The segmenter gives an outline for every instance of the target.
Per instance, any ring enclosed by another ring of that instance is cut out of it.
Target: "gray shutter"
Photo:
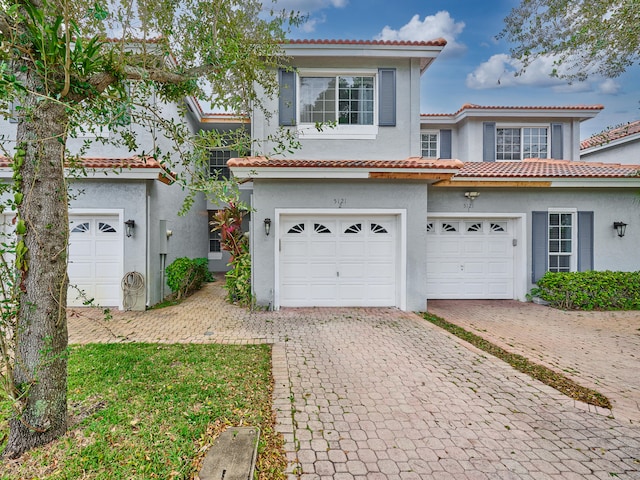
[[[548,270],[548,212],[533,211],[532,214],[532,283],[536,283]]]
[[[577,247],[578,251],[578,256],[577,260],[578,266],[578,271],[586,271],[593,270],[594,266],[594,212],[582,212],[578,211],[578,243]]]
[[[379,102],[378,122],[379,126],[396,126],[396,69],[392,68],[381,68],[378,73],[379,91],[379,95],[378,104]]]
[[[279,70],[279,126],[293,126],[296,122],[296,79],[295,72],[282,69]]]
[[[496,159],[496,122],[483,122],[483,161],[488,162],[494,162]]]
[[[447,129],[445,130],[440,130],[440,158],[447,159],[452,159],[452,130]]]
[[[551,148],[550,157],[554,159],[564,159],[563,146],[563,124],[551,124]]]

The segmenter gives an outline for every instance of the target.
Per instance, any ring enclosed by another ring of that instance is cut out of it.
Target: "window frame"
[[[214,171],[222,172],[217,178],[222,180],[231,178],[231,172],[228,166],[228,161],[232,158],[238,157],[239,156],[238,152],[231,150],[223,148],[218,148],[214,149],[210,149],[208,152],[208,170],[209,178],[214,178]],[[219,161],[223,161],[225,164],[220,164],[212,165],[213,160]],[[222,155],[222,158],[213,158],[217,154]],[[228,154],[227,158],[224,158],[224,154]]]
[[[296,125],[297,133],[304,139],[376,139],[379,128],[379,71],[375,69],[311,69],[298,69],[296,77]],[[339,124],[339,77],[371,77],[373,82],[372,112],[373,120],[372,124]],[[335,89],[335,119],[336,125],[326,125],[320,131],[316,126],[316,122],[302,122],[302,84],[303,78],[318,77],[335,78],[336,82]]]
[[[211,225],[214,216],[218,210],[208,210],[207,220],[208,232],[208,260],[218,260],[222,259],[221,236],[219,230],[213,231]],[[218,247],[216,251],[216,249],[212,250],[212,242],[217,242]]]
[[[549,208],[547,211],[547,271],[554,272],[562,272],[566,271],[559,268],[552,269],[551,264],[552,257],[569,257],[569,272],[574,272],[578,271],[578,213],[577,208]],[[560,231],[558,238],[552,238],[551,229],[556,227],[551,224],[551,215],[571,215],[571,235],[570,239],[571,245],[571,252],[561,252],[562,248],[558,248],[559,251],[552,251],[551,242],[559,242],[568,238],[562,238]]]
[[[552,129],[550,124],[518,123],[503,123],[495,125],[495,161],[499,162],[506,161],[522,161],[526,158],[538,158],[547,159],[551,158],[551,147],[552,143],[551,138],[551,131]],[[511,159],[499,158],[499,151],[498,147],[499,131],[507,129],[515,129],[519,130],[519,137],[520,141],[519,156],[521,158],[515,159]],[[546,152],[545,156],[525,156],[525,129],[542,129],[546,130]]]
[[[421,154],[422,158],[440,158],[440,134],[439,130],[421,130],[420,134],[421,148]],[[435,156],[425,156],[424,142],[423,135],[435,135],[435,144],[436,142],[435,151]]]

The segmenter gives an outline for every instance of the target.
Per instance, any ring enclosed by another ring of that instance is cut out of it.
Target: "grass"
[[[191,479],[196,475],[207,448],[227,425],[251,425],[260,427],[261,432],[256,470],[260,479],[285,479],[286,462],[282,448],[282,436],[275,431],[271,400],[270,347],[266,345],[239,346],[223,345],[94,344],[72,347],[69,360],[69,409],[71,425],[66,436],[46,446],[34,450],[18,460],[0,465],[0,479],[35,478],[67,479],[76,478],[111,479]],[[0,437],[6,442],[8,409],[5,401],[0,412]]]
[[[473,345],[478,348],[506,362],[517,370],[530,376],[574,399],[595,406],[611,409],[612,405],[608,398],[595,390],[582,386],[560,373],[544,366],[530,361],[521,355],[511,353],[472,333],[433,314],[423,313],[425,319]]]

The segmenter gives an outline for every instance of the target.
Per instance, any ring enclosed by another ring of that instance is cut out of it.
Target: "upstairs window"
[[[549,146],[548,137],[548,128],[543,127],[503,128],[496,128],[496,159],[505,161],[522,160],[528,158],[548,158]]]
[[[335,122],[340,125],[374,125],[374,76],[338,76],[332,77],[300,76],[300,123]]]
[[[439,158],[439,140],[437,132],[426,132],[421,134],[421,145],[422,157],[427,158]]]
[[[211,150],[209,153],[209,173],[211,178],[216,178],[221,180],[230,178],[230,171],[227,165],[228,160],[237,156],[237,153],[230,150]]]

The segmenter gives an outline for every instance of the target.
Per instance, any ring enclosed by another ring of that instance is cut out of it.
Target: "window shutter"
[[[496,122],[483,122],[483,161],[488,162],[494,162],[496,159]]]
[[[548,212],[534,211],[532,214],[532,283],[536,283],[546,272],[548,268]]]
[[[295,72],[282,69],[279,70],[279,126],[293,126],[296,122],[296,79]]]
[[[452,130],[447,129],[445,130],[440,130],[440,158],[447,159],[452,159]]]
[[[564,159],[563,148],[563,124],[551,124],[551,148],[550,157],[554,159]]]
[[[586,271],[593,270],[594,266],[594,212],[582,212],[578,211],[578,243],[577,247],[578,251],[578,256],[577,260],[578,266],[578,271]]]
[[[385,68],[383,69],[379,69],[378,77],[379,87],[379,102],[378,122],[379,126],[396,126],[396,69],[392,68]]]

